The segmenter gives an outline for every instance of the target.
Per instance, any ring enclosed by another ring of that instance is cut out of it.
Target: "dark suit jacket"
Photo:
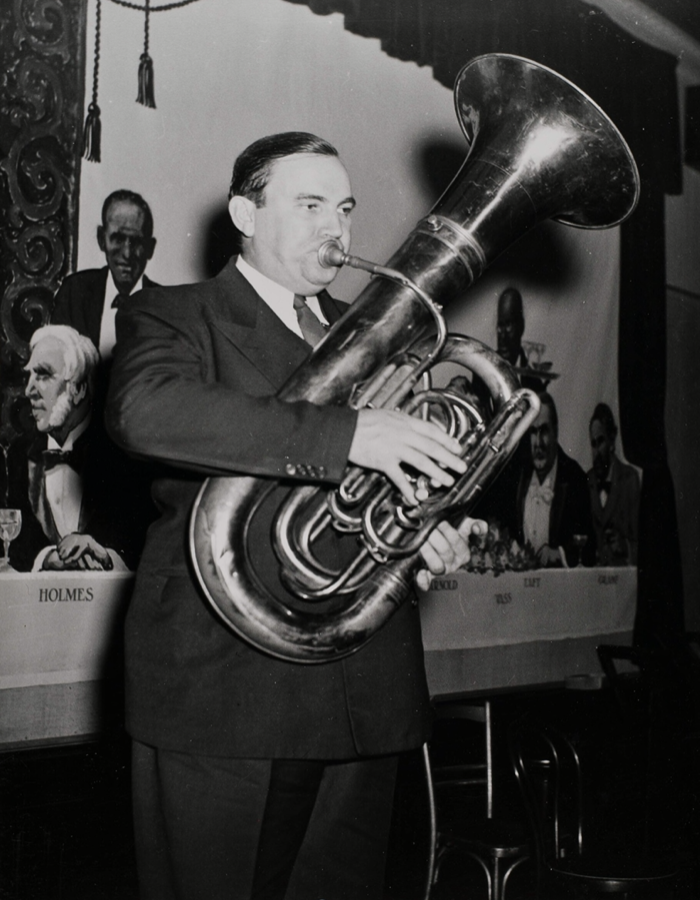
[[[102,496],[107,502],[116,503],[115,515],[120,523],[127,519],[134,525],[131,529],[134,539],[128,541],[128,557],[126,561],[130,568],[135,569],[148,525],[158,515],[151,499],[149,487],[154,474],[149,466],[137,464],[115,448],[104,432],[95,438],[99,453],[106,453],[102,469],[103,473],[110,472],[109,478],[114,486],[112,491],[103,491]],[[91,339],[95,347],[99,349],[100,332],[104,303],[104,296],[109,270],[106,265],[100,269],[86,269],[68,276],[57,293],[50,323],[70,326]],[[93,400],[93,424],[96,429],[102,427],[107,388],[111,367],[111,359],[100,363],[95,383],[95,392]],[[123,508],[126,490],[132,512],[127,514]],[[158,287],[144,274],[143,281],[144,288]]]
[[[104,305],[104,296],[109,270],[107,266],[99,269],[88,269],[80,271],[66,277],[56,295],[50,324],[61,324],[70,326],[91,339],[96,348],[99,348],[101,322]],[[157,286],[144,274],[143,281],[144,288]]]
[[[77,438],[74,447],[76,462],[75,469],[80,473],[82,484],[82,498],[78,532],[90,535],[105,547],[116,551],[130,569],[135,570],[144,540],[148,519],[139,503],[140,494],[125,477],[120,465],[121,451],[109,440],[100,424],[93,418],[86,431]],[[56,543],[59,538],[45,491],[45,471],[42,453],[47,447],[47,435],[38,433],[27,453],[27,491],[31,513],[41,526],[44,537],[34,554],[44,546]]]
[[[557,471],[550,513],[549,536],[548,545],[554,548],[563,546],[569,566],[576,565],[578,561],[578,549],[573,545],[573,534],[585,534],[588,539],[582,554],[583,563],[590,566],[594,559],[594,538],[591,521],[586,474],[579,464],[558,447],[557,454]],[[522,546],[524,542],[524,532],[523,528],[525,501],[533,470],[531,457],[521,470],[517,492],[517,515],[518,541]]]
[[[318,478],[334,484],[342,477],[357,417],[350,408],[279,402],[274,395],[309,353],[309,347],[286,328],[239,273],[232,259],[216,278],[201,284],[142,292],[117,317],[118,340],[106,420],[114,438],[132,453],[155,458],[172,468],[153,488],[163,513],[149,532],[126,625],[127,725],[132,735],[142,742],[179,751],[234,757],[344,758],[393,752],[418,745],[427,737],[429,710],[417,609],[406,603],[363,649],[342,661],[310,665],[284,662],[260,652],[235,635],[210,608],[192,572],[186,544],[191,506],[206,475],[249,474],[285,480],[289,466],[317,472]],[[270,570],[277,568],[269,544],[269,531],[251,544]],[[325,315],[334,322],[343,308],[325,294],[321,299]]]
[[[600,486],[595,472],[592,468],[587,474],[589,488],[593,527],[595,532],[598,565],[635,565],[637,560],[639,524],[640,481],[636,470],[631,466],[627,465],[614,456],[612,462],[610,474],[610,491],[605,507],[600,504]],[[610,541],[606,534],[609,530],[614,533],[616,540]]]

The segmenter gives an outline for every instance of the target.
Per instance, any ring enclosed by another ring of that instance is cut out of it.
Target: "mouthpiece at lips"
[[[346,255],[342,247],[337,241],[330,240],[321,245],[318,251],[318,259],[322,266],[327,267],[340,267],[344,265],[346,259]]]

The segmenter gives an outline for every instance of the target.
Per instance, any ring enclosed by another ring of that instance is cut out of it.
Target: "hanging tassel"
[[[101,128],[100,109],[97,102],[98,94],[101,29],[101,0],[97,0],[96,9],[96,26],[93,75],[92,99],[88,107],[83,134],[83,157],[89,161],[101,162]]]
[[[156,108],[154,93],[154,81],[153,62],[149,54],[150,0],[145,0],[144,8],[145,12],[144,33],[144,50],[141,55],[138,73],[138,89],[137,102],[149,108]]]
[[[85,123],[83,135],[83,156],[87,161],[101,162],[101,130],[100,107],[95,103],[90,103]]]
[[[137,102],[149,108],[156,108],[154,93],[154,82],[153,61],[147,51],[141,55],[138,73],[138,91]]]

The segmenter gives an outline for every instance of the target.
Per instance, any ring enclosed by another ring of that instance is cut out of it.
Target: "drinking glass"
[[[578,554],[578,558],[577,567],[583,567],[582,556],[582,549],[586,546],[588,539],[588,535],[577,534],[573,534],[573,542],[577,550]]]
[[[21,529],[22,521],[21,511],[17,509],[9,509],[5,508],[0,510],[0,538],[2,539],[4,548],[4,555],[0,562],[0,571],[13,570],[9,563],[9,550],[11,542],[19,535]]]

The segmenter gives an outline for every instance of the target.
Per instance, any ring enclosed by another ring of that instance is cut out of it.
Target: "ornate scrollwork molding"
[[[0,189],[4,214],[0,222],[0,258],[2,262],[0,314],[0,371],[2,375],[2,408],[0,414],[0,443],[7,445],[23,430],[22,419],[17,407],[22,395],[22,367],[27,358],[28,340],[34,330],[48,320],[53,296],[66,272],[75,265],[80,167],[79,147],[83,104],[86,3],[67,0],[18,0],[0,10],[0,47],[4,64],[0,82]]]

